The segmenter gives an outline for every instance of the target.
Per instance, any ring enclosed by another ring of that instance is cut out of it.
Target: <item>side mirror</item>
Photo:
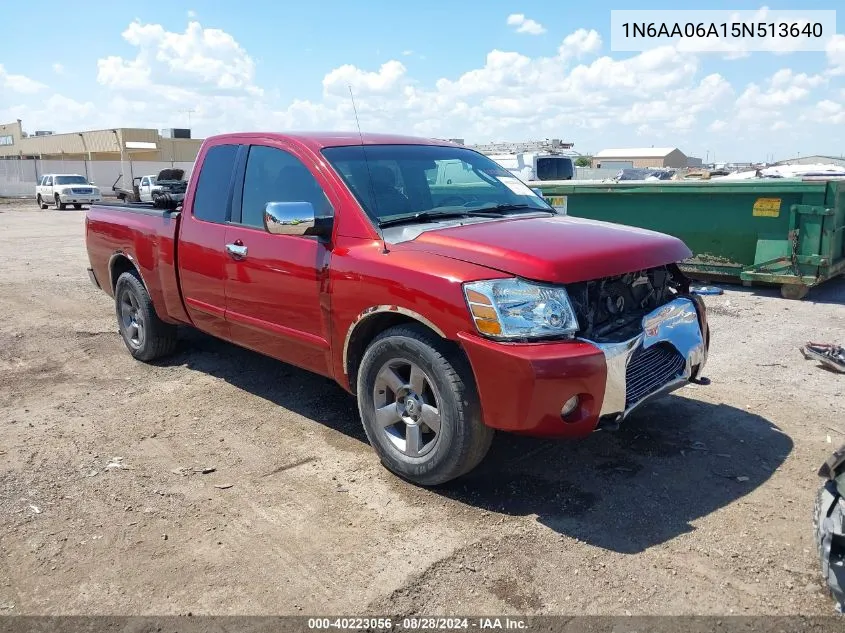
[[[309,202],[299,201],[295,202],[269,202],[265,205],[263,222],[266,231],[271,234],[302,236],[306,234],[313,234],[316,219],[313,205]]]

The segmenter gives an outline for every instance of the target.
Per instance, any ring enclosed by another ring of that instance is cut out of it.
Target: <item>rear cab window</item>
[[[239,149],[239,145],[233,144],[211,146],[206,153],[201,166],[194,197],[192,213],[196,219],[216,223],[225,223],[229,218],[231,206],[231,185]]]

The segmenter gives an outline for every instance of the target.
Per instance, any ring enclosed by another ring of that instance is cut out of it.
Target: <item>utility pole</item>
[[[191,124],[191,114],[196,112],[196,110],[192,109],[187,109],[183,110],[180,110],[181,113],[187,113],[188,123],[188,127],[190,130]]]

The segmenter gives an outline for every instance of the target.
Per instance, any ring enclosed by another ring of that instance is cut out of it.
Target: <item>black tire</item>
[[[83,209],[82,208],[82,204],[74,204],[74,209],[79,210]]]
[[[128,271],[119,276],[115,290],[115,306],[119,330],[127,348],[135,359],[147,362],[168,355],[174,351],[177,341],[177,328],[173,325],[163,322],[156,313],[149,294],[136,271]]]
[[[64,210],[67,208],[67,204],[61,203],[60,198],[58,194],[56,194],[55,197],[55,205],[57,210]]]
[[[444,341],[422,326],[403,325],[388,329],[375,338],[365,352],[358,371],[357,388],[359,411],[367,437],[386,468],[401,477],[418,485],[429,486],[441,484],[465,474],[477,466],[488,452],[495,432],[483,424],[477,392],[469,365],[461,351],[448,342]],[[379,372],[389,363],[394,362],[415,364],[424,372],[426,381],[436,388],[438,396],[439,428],[432,446],[421,456],[411,457],[401,451],[376,421],[375,387]]]
[[[37,203],[41,210],[45,210],[49,207],[48,206],[43,200],[41,195],[39,193],[37,196]]]

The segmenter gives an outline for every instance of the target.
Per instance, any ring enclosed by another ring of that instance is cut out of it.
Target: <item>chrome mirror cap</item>
[[[299,236],[304,235],[315,226],[315,213],[313,205],[309,202],[303,201],[295,202],[268,202],[265,206],[263,219],[265,230],[269,233],[274,234]]]

